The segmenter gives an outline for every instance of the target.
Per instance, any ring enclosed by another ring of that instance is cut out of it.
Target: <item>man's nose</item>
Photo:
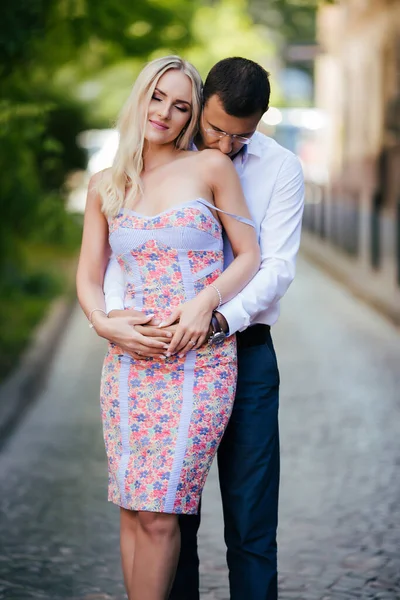
[[[227,154],[231,153],[232,149],[233,142],[231,137],[229,136],[223,136],[219,141],[219,148],[222,153]]]

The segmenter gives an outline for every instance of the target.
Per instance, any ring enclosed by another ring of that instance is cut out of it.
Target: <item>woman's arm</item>
[[[110,250],[108,242],[108,225],[105,217],[101,211],[101,200],[97,192],[97,187],[103,173],[97,173],[91,179],[89,183],[84,220],[84,224],[81,249],[76,280],[78,299],[85,314],[89,318],[91,311],[96,308],[105,310],[105,304],[103,290],[103,283],[105,270],[109,257]],[[100,324],[104,321],[104,315],[97,311],[92,315],[94,324]]]
[[[218,288],[224,303],[239,293],[258,271],[260,263],[260,251],[254,227],[230,216],[222,213],[218,213],[230,241],[235,258],[230,265],[212,284]],[[200,347],[204,342],[208,332],[212,311],[218,307],[220,299],[215,287],[209,286],[204,289],[192,300],[180,306],[162,325],[169,325],[179,317],[179,325],[168,349],[168,354],[183,353],[191,349]],[[220,152],[212,150],[202,151],[201,164],[204,179],[208,184],[213,194],[215,206],[222,210],[246,219],[250,219],[249,213],[238,176],[231,160]]]
[[[205,174],[208,173],[208,181],[214,197],[214,203],[217,208],[231,214],[228,215],[218,211],[219,217],[230,242],[235,259],[214,283],[218,288],[221,294],[223,302],[227,302],[239,293],[258,271],[260,264],[260,250],[256,234],[255,227],[236,219],[232,215],[251,221],[251,216],[249,212],[238,175],[231,159],[217,150],[202,151],[207,154]]]
[[[83,233],[81,250],[76,280],[78,299],[83,310],[87,317],[90,318],[98,335],[115,343],[129,353],[140,353],[145,357],[151,348],[151,355],[165,351],[166,344],[143,336],[134,330],[134,325],[139,323],[143,324],[151,321],[152,315],[131,316],[109,319],[102,311],[106,311],[103,288],[104,273],[109,259],[110,251],[108,240],[108,225],[105,217],[101,211],[101,199],[97,190],[98,183],[103,174],[99,173],[91,178],[89,185],[85,212]],[[98,311],[93,309],[102,309]]]

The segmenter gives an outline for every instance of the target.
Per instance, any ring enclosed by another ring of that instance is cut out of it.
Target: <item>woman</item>
[[[229,158],[216,151],[190,152],[189,147],[196,132],[201,106],[201,80],[195,68],[178,57],[170,56],[150,62],[140,74],[119,119],[120,143],[112,168],[94,176],[89,185],[81,254],[77,277],[78,299],[91,324],[100,336],[111,340],[102,371],[101,398],[104,434],[109,467],[109,500],[121,506],[121,552],[125,584],[130,600],[161,600],[168,597],[178,560],[180,540],[177,514],[195,514],[207,474],[230,415],[236,384],[236,348],[233,336],[219,346],[205,345],[203,332],[217,307],[237,294],[257,272],[260,260],[258,245],[236,172]],[[105,313],[102,286],[110,247],[124,273],[126,305],[146,313],[148,322],[154,317],[166,324],[180,320],[170,343],[158,342],[163,352],[159,358],[136,360],[117,347],[126,343],[126,322],[123,317],[108,319]],[[222,233],[221,221],[229,238],[236,258],[223,274]]]

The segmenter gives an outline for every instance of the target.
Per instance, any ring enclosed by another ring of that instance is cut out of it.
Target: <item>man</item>
[[[233,412],[218,452],[218,466],[223,508],[231,600],[275,600],[277,596],[277,548],[276,539],[279,483],[279,432],[278,428],[279,376],[276,358],[269,329],[278,319],[280,298],[284,295],[294,277],[295,259],[299,246],[304,193],[302,172],[298,159],[271,139],[255,131],[260,119],[268,108],[270,93],[268,74],[260,65],[244,58],[229,58],[219,62],[211,69],[204,86],[204,102],[199,134],[195,142],[197,149],[215,148],[231,157],[238,172],[247,202],[258,233],[262,260],[259,272],[239,295],[220,307],[210,332],[212,336],[221,335],[220,328],[227,336],[237,332],[238,350],[238,383]],[[199,600],[197,537],[200,517],[180,516],[182,543],[180,562],[170,600]],[[135,339],[129,349],[136,357],[153,355],[152,343],[160,332],[152,325],[135,325]],[[123,306],[122,294],[109,284],[106,275],[105,288],[107,310],[113,317]],[[225,262],[229,263],[232,257],[230,246],[225,244]]]

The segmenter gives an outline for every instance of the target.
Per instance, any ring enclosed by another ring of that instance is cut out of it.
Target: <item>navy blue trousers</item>
[[[276,540],[279,482],[279,439],[278,418],[279,396],[279,373],[271,336],[265,344],[240,349],[238,353],[238,386],[232,415],[218,451],[218,468],[223,508],[231,600],[277,600],[277,547]],[[181,515],[179,519],[181,532],[181,550],[178,568],[170,600],[199,600],[199,561],[197,551],[197,533],[200,523],[200,514],[196,516]]]

